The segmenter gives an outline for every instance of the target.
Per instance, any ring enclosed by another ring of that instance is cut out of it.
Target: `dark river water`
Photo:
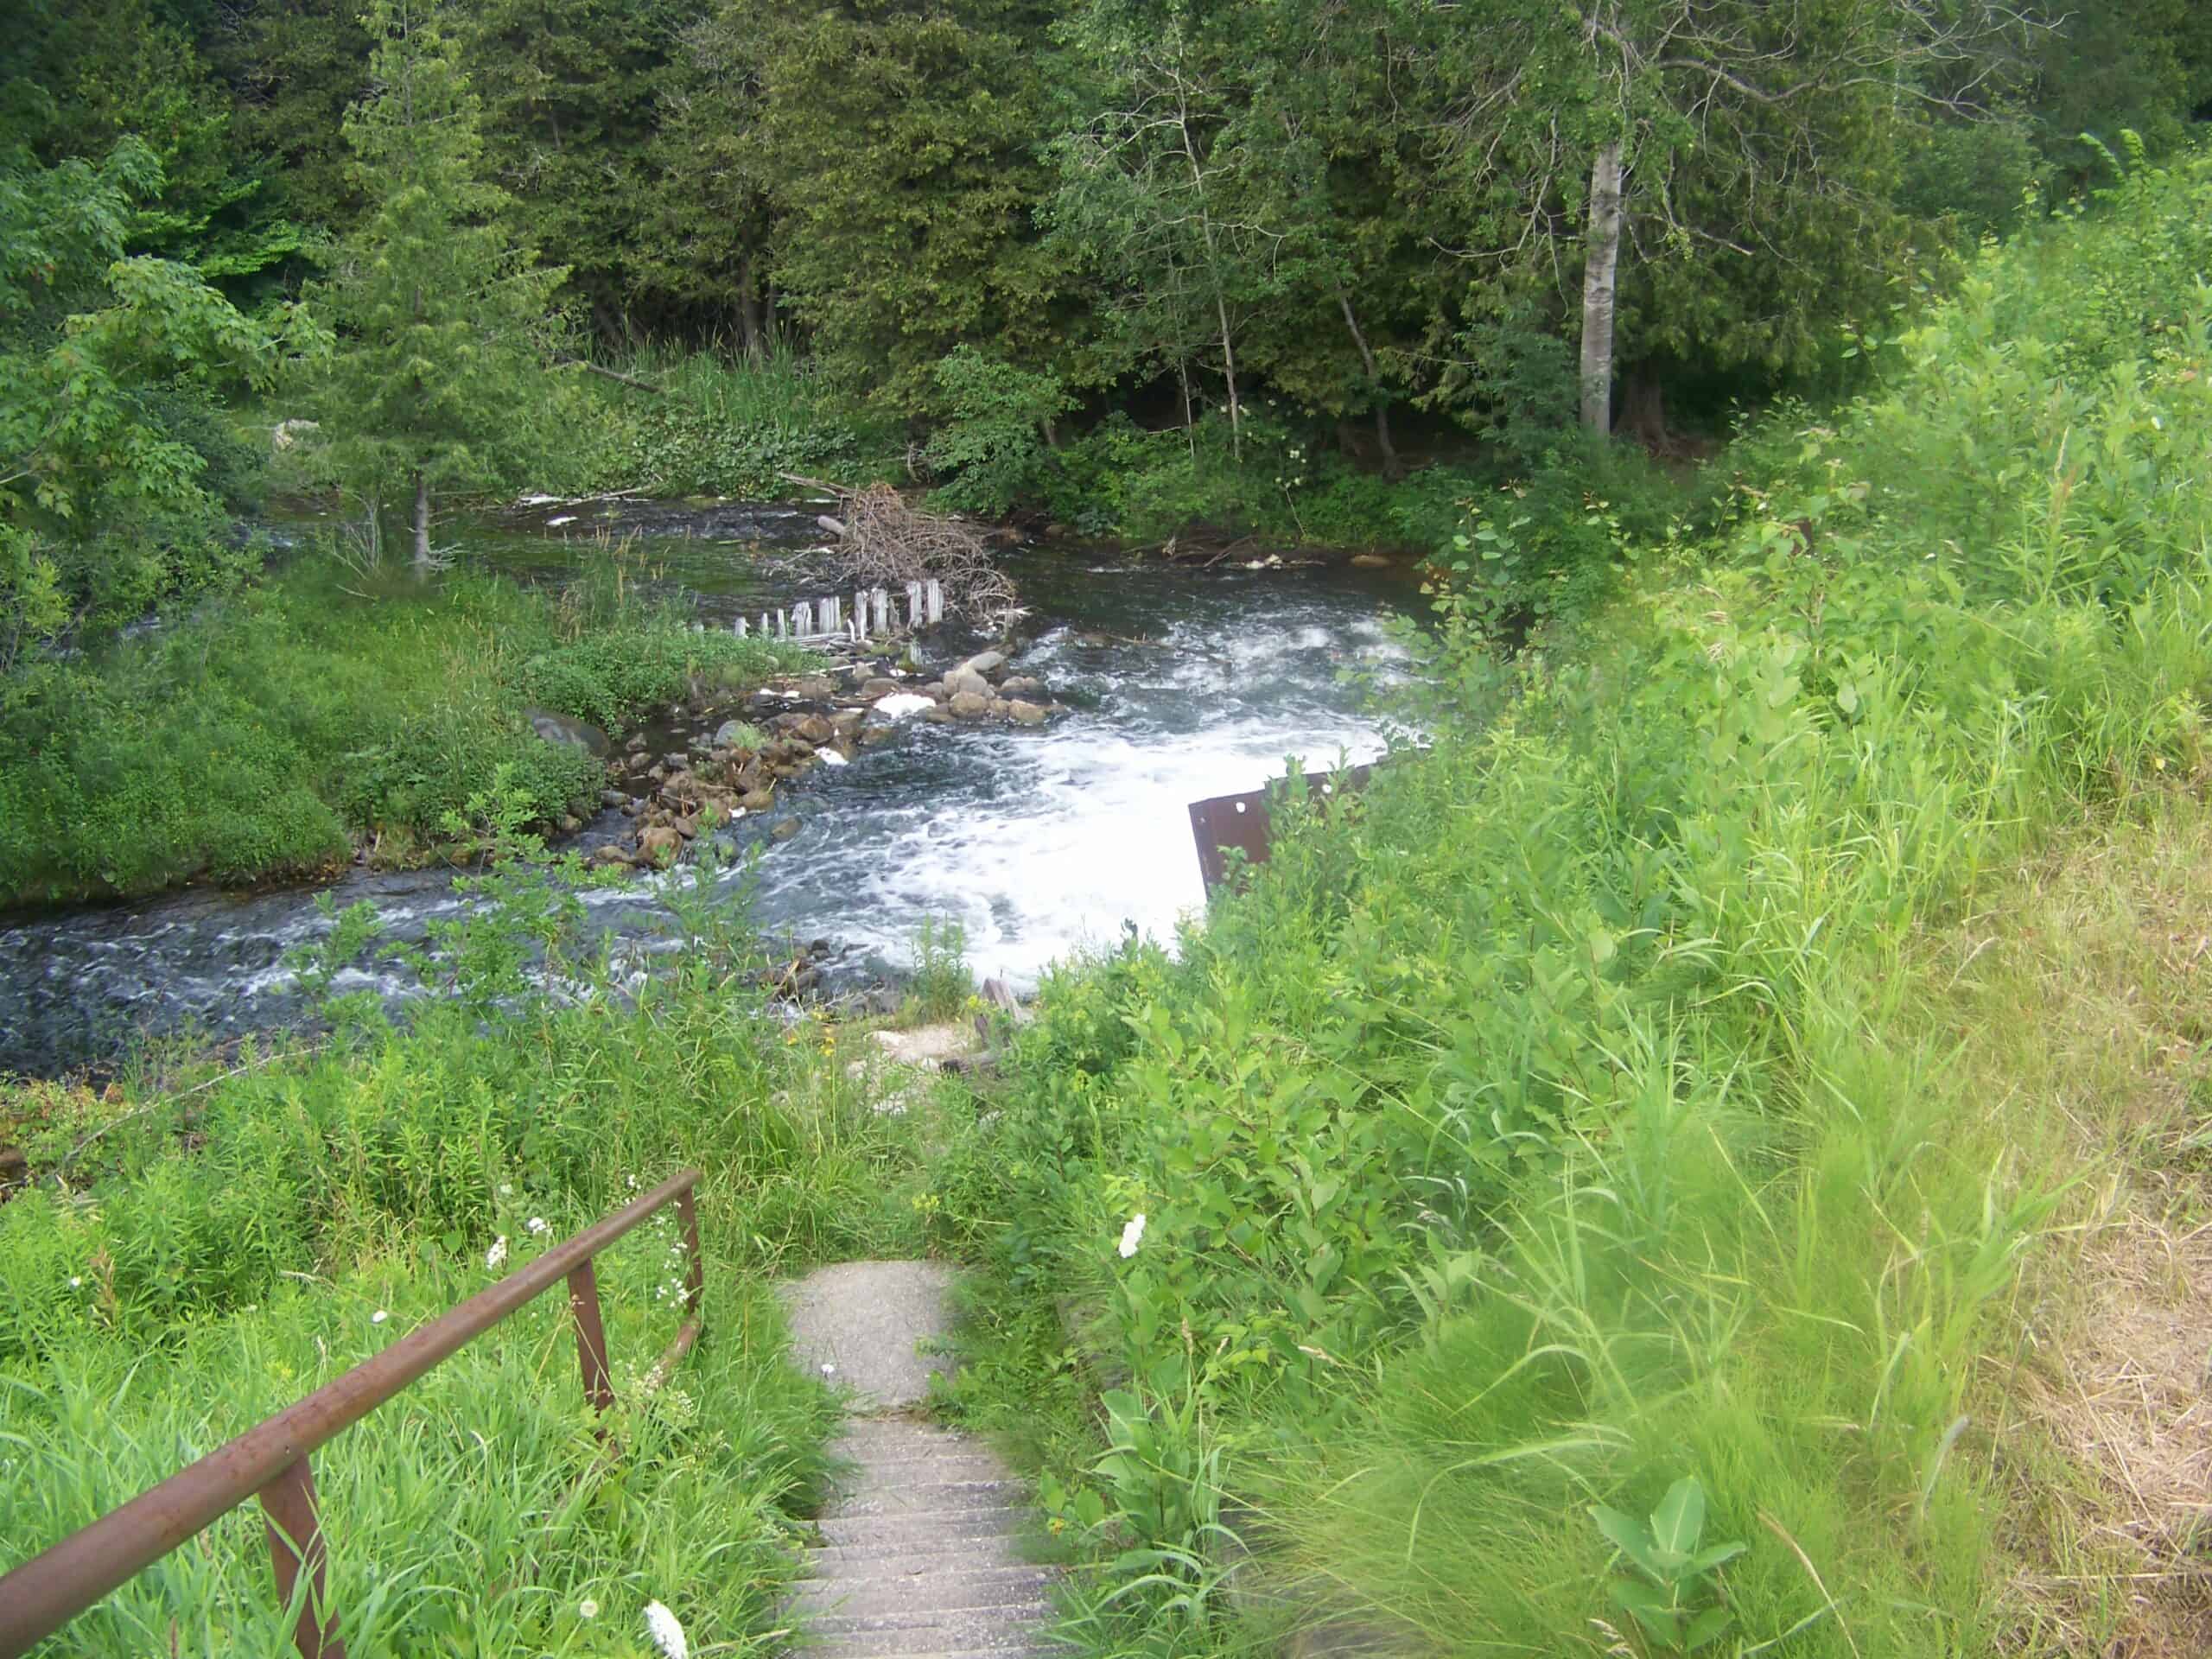
[[[1415,601],[1402,575],[1345,567],[1247,569],[1245,550],[1203,569],[1052,547],[1007,556],[1025,607],[1013,671],[1039,677],[1073,712],[1039,729],[902,722],[896,735],[839,768],[820,767],[780,795],[776,818],[796,816],[803,827],[790,841],[758,843],[753,917],[764,929],[849,945],[849,972],[903,968],[925,918],[961,924],[973,968],[1026,985],[1052,960],[1118,938],[1126,922],[1165,938],[1203,896],[1185,804],[1205,797],[1256,787],[1296,754],[1312,766],[1378,753],[1384,734],[1363,683],[1390,677],[1402,653],[1384,624]],[[0,931],[0,1070],[45,1072],[111,1060],[139,1036],[188,1029],[218,1040],[290,1022],[301,1012],[287,956],[326,930],[315,895],[374,903],[392,938],[420,938],[425,922],[462,904],[442,873],[356,874],[331,886],[232,893],[201,891],[37,918]],[[672,598],[707,626],[836,590],[817,556],[810,508],[626,503],[543,505],[461,537],[461,557],[534,582],[563,582],[632,535],[626,560],[648,590]],[[587,898],[595,923],[635,949],[656,948],[668,916],[652,877]],[[930,667],[950,662],[979,645],[950,628],[922,647]],[[349,982],[402,995],[401,980],[364,969]],[[587,845],[626,826],[610,813],[584,832]]]

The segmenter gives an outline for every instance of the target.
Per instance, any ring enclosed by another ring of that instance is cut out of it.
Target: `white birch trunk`
[[[1590,194],[1581,351],[1582,422],[1586,429],[1601,436],[1610,435],[1618,262],[1622,226],[1622,143],[1616,140],[1600,148],[1593,162]]]

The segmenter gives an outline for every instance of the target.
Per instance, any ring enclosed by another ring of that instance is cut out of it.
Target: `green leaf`
[[[1684,1650],[1694,1650],[1708,1644],[1725,1634],[1732,1624],[1732,1615],[1727,1608],[1715,1606],[1706,1610],[1693,1618],[1680,1641]]]
[[[1681,1630],[1680,1614],[1659,1591],[1641,1581],[1618,1577],[1608,1583],[1609,1594],[1616,1605],[1630,1615],[1656,1639],[1671,1647],[1676,1643]]]
[[[1694,1475],[1675,1482],[1652,1516],[1651,1536],[1659,1548],[1686,1559],[1694,1553],[1704,1523],[1706,1503],[1701,1485]]]
[[[1599,1530],[1618,1550],[1655,1579],[1662,1580],[1668,1577],[1660,1569],[1653,1555],[1651,1540],[1642,1522],[1606,1506],[1593,1506],[1590,1512]]]

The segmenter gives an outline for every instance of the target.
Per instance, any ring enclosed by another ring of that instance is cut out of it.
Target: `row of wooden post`
[[[756,624],[741,616],[733,625],[736,635],[747,638],[757,628],[760,637],[796,640],[842,639],[855,642],[890,633],[899,625],[897,607],[888,589],[880,587],[855,593],[849,618],[843,613],[839,598],[833,596],[816,601],[802,601],[786,609],[761,613]],[[913,630],[943,620],[944,604],[941,582],[933,580],[905,583],[905,626]]]

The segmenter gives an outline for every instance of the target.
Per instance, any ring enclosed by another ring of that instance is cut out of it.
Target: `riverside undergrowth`
[[[685,1166],[699,1167],[707,1335],[666,1379],[650,1366],[683,1316],[683,1261],[673,1218],[648,1224],[598,1261],[619,1402],[605,1425],[582,1402],[565,1298],[544,1296],[316,1455],[334,1608],[352,1653],[632,1656],[645,1651],[643,1607],[656,1599],[676,1611],[696,1652],[767,1650],[836,1414],[827,1390],[787,1366],[771,1279],[823,1261],[915,1249],[918,1123],[876,1112],[815,1020],[779,1020],[764,1007],[748,932],[703,877],[671,892],[683,953],[636,982],[597,955],[559,874],[515,866],[486,890],[471,928],[446,936],[439,995],[393,1027],[370,1001],[330,998],[328,1039],[175,1065],[156,1057],[103,1096],[55,1084],[0,1090],[0,1133],[29,1156],[29,1180],[0,1211],[0,1569],[16,1565]],[[270,1591],[260,1519],[249,1507],[130,1582],[39,1650],[86,1656],[176,1651],[276,1656],[290,1649],[290,1624]],[[356,918],[299,969],[327,995],[343,963],[372,943]],[[523,948],[539,969],[519,990],[509,966]]]
[[[804,658],[790,646],[700,633],[600,581],[558,595],[459,570],[430,579],[346,568],[325,548],[309,548],[278,574],[85,658],[49,658],[23,666],[0,688],[0,906],[132,894],[195,880],[241,882],[324,869],[364,847],[382,862],[401,863],[429,855],[449,817],[501,772],[540,822],[594,804],[601,783],[599,764],[580,749],[541,741],[523,717],[531,704],[613,726],[702,685],[732,693]]]
[[[1878,387],[1828,417],[1785,410],[1714,464],[1736,482],[1718,531],[1621,545],[1624,598],[1501,664],[1474,626],[1495,610],[1471,570],[1441,576],[1443,624],[1408,715],[1428,736],[1355,800],[1287,815],[1271,862],[1167,954],[1144,942],[1054,975],[1005,1084],[941,1174],[940,1227],[989,1263],[997,1289],[976,1305],[977,1363],[955,1407],[1027,1440],[1059,1528],[1090,1542],[1097,1567],[1071,1598],[1068,1630],[1096,1652],[1203,1652],[1245,1647],[1287,1621],[1349,1615],[1441,1654],[1660,1652],[1670,1640],[1607,1589],[1629,1568],[1597,1515],[1653,1516],[1694,1480],[1710,1538],[1748,1546],[1700,1578],[1683,1623],[1717,1652],[1852,1656],[1986,1653],[2010,1625],[1981,1357],[2076,1171],[2029,1097],[1997,1110],[1956,1067],[1929,946],[2019,860],[2083,819],[2120,813],[2146,785],[2202,790],[2212,661],[2212,166],[2130,179],[2091,214],[1983,255],[1950,300],[1890,343]]]

